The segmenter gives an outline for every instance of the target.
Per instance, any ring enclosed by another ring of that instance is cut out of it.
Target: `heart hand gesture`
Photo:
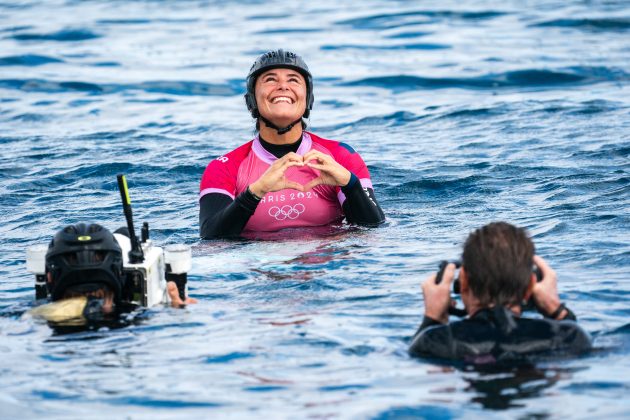
[[[304,162],[303,157],[295,153],[291,152],[281,158],[275,161],[263,174],[260,178],[249,186],[250,191],[256,196],[261,198],[267,193],[289,188],[301,191],[305,191],[304,186],[296,182],[290,180],[286,178],[285,173],[288,168],[295,166],[304,166]]]
[[[311,150],[304,155],[303,160],[306,166],[317,170],[320,172],[319,176],[312,180],[303,187],[305,192],[318,185],[343,186],[347,185],[351,178],[351,173],[345,168],[333,159],[333,157],[316,150]]]

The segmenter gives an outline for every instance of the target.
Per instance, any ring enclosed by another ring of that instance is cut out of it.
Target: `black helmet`
[[[246,79],[247,85],[247,91],[245,95],[245,99],[247,107],[253,118],[259,118],[259,113],[255,95],[255,85],[257,77],[265,71],[276,68],[289,68],[297,71],[305,78],[307,92],[306,95],[306,106],[303,117],[308,118],[314,101],[312,76],[305,62],[302,57],[292,52],[280,49],[276,51],[270,51],[261,55],[253,64]]]
[[[47,284],[49,292],[53,301],[61,299],[66,291],[70,289],[85,291],[95,290],[107,286],[113,291],[115,302],[120,302],[125,280],[123,273],[123,260],[121,248],[111,232],[98,224],[77,223],[64,228],[56,234],[50,243],[46,256],[46,272],[51,275]]]

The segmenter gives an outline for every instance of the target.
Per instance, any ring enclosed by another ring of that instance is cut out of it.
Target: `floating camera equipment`
[[[123,291],[123,299],[130,302],[146,307],[168,302],[167,282],[172,280],[176,283],[180,299],[185,300],[187,285],[187,272],[191,269],[192,263],[191,248],[186,245],[170,245],[163,248],[154,246],[150,238],[148,222],[144,222],[141,231],[141,242],[137,237],[134,230],[133,215],[127,182],[123,174],[117,176],[118,184],[128,231],[128,236],[117,231],[114,235],[123,252],[123,272],[125,276]],[[28,248],[26,262],[27,270],[35,275],[35,287],[36,299],[44,299],[49,297],[46,285],[46,270],[45,266],[47,245],[35,245]]]

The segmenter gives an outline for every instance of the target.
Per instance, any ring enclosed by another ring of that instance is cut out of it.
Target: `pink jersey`
[[[286,228],[324,225],[343,218],[342,205],[346,197],[339,187],[320,185],[307,192],[288,189],[267,193],[262,199],[244,229],[246,231],[274,231]],[[262,147],[258,137],[209,163],[202,177],[200,188],[200,198],[209,193],[219,193],[227,195],[233,199],[259,178],[277,158]],[[331,156],[339,163],[358,177],[363,188],[372,188],[369,172],[362,158],[349,146],[340,142],[321,138],[311,133],[304,132],[302,141],[296,153],[303,156],[310,150],[314,149]],[[303,185],[320,175],[318,170],[306,167],[289,167],[285,173],[287,178]]]

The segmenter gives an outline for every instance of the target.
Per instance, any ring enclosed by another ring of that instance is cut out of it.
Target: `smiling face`
[[[258,108],[260,114],[278,126],[282,127],[290,124],[299,119],[304,114],[306,107],[306,98],[307,86],[304,77],[298,72],[292,69],[279,68],[269,70],[263,73],[256,79],[255,90],[255,95]]]

